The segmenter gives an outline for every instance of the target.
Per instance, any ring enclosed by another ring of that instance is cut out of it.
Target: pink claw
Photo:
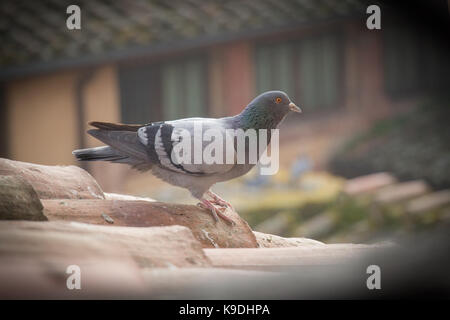
[[[223,199],[219,196],[211,191],[208,191],[207,194],[213,199],[215,203],[225,206],[229,208],[233,211],[235,212],[234,208],[233,207],[230,203]]]
[[[201,199],[201,201],[198,205],[203,208],[208,209],[210,210],[216,222],[219,221],[219,217],[227,223],[231,225],[235,225],[234,221],[232,220],[221,212],[221,211],[217,209],[211,201],[205,199]]]

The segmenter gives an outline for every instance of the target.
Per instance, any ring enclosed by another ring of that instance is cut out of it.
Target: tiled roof
[[[100,0],[81,1],[63,0],[17,1],[2,0],[0,4],[0,33],[1,37],[0,56],[0,67],[4,72],[20,67],[83,59],[88,57],[100,59],[119,57],[125,51],[133,50],[141,53],[146,49],[174,46],[183,42],[193,45],[200,39],[219,39],[241,34],[348,16],[365,12],[360,0],[351,0],[329,1],[325,0],[214,0],[210,1],[198,0]],[[81,9],[81,30],[67,30],[66,25],[67,14],[66,9],[69,4],[78,4]]]

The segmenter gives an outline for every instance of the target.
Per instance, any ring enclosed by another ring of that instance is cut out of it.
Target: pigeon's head
[[[261,94],[254,99],[250,104],[251,105],[261,106],[261,109],[266,108],[272,112],[278,112],[285,113],[291,111],[302,113],[301,109],[293,103],[285,92],[281,91],[268,91]]]
[[[252,123],[252,126],[259,127],[265,127],[267,128],[276,126],[290,111],[301,113],[301,109],[292,102],[286,93],[279,91],[268,91],[261,94],[251,101],[241,114],[248,121]]]

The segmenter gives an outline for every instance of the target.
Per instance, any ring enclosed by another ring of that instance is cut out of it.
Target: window
[[[383,53],[385,85],[386,90],[392,97],[399,97],[415,93],[420,93],[426,91],[444,91],[448,90],[448,83],[450,79],[450,63],[444,46],[439,47],[440,40],[438,37],[434,38],[428,34],[423,34],[421,30],[413,27],[397,25],[389,20],[386,29],[390,31],[383,33]]]
[[[312,37],[289,42],[258,46],[256,50],[256,87],[259,92],[278,89],[286,92],[294,101],[301,97],[301,105],[306,109],[316,109],[337,106],[339,97],[339,78],[341,63],[339,40],[337,35],[332,34]]]
[[[162,120],[171,120],[185,117],[206,116],[207,110],[207,83],[205,58],[199,57],[191,57],[158,63],[134,65],[123,65],[119,67],[119,83],[122,123],[143,123]]]
[[[160,71],[158,66],[154,65],[134,65],[132,66],[123,66],[119,67],[119,86],[120,94],[121,118],[123,123],[144,123],[154,121],[162,120],[162,114],[160,98]]]
[[[206,67],[204,63],[205,59],[195,58],[172,62],[163,65],[162,70],[162,94],[164,109],[164,119],[175,119],[181,117],[185,117],[206,116],[207,89],[206,80]]]

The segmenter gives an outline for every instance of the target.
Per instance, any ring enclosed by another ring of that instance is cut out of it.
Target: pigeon
[[[209,210],[216,222],[221,218],[227,223],[233,225],[233,221],[222,212],[228,208],[234,211],[233,206],[212,191],[211,187],[216,183],[226,181],[244,175],[255,166],[255,163],[235,161],[209,164],[203,163],[175,161],[171,155],[173,150],[182,139],[180,133],[194,135],[195,126],[201,125],[203,130],[211,129],[226,134],[226,130],[233,129],[240,129],[244,130],[253,129],[257,132],[261,129],[266,129],[269,134],[266,146],[270,143],[270,130],[276,128],[290,111],[301,112],[300,108],[291,101],[287,94],[281,91],[269,91],[261,94],[252,100],[239,115],[221,118],[188,118],[169,121],[156,122],[140,125],[111,123],[95,121],[88,123],[96,129],[87,130],[89,134],[107,145],[100,147],[74,150],[73,154],[79,161],[108,161],[116,163],[125,163],[140,171],[151,171],[153,175],[172,185],[188,189],[194,198],[199,200],[199,206]],[[200,152],[207,146],[202,143]],[[248,153],[249,149],[246,144],[244,152]]]

